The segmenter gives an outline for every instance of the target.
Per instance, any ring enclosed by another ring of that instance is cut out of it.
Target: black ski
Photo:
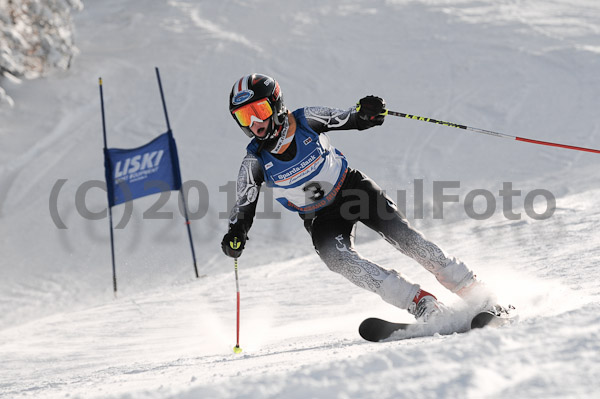
[[[365,340],[373,342],[378,342],[390,337],[394,333],[401,330],[405,330],[414,324],[410,323],[396,323],[377,318],[369,318],[364,320],[359,327],[359,333]]]
[[[432,335],[435,331],[430,334],[424,333],[427,325],[416,323],[396,323],[377,318],[368,318],[362,322],[359,328],[359,333],[362,338],[368,341],[377,342],[391,338],[394,333],[404,330],[408,332],[412,329],[422,329],[414,336],[421,336]],[[498,327],[515,322],[518,318],[515,312],[515,308],[510,305],[508,309],[498,306],[493,309],[479,313],[471,320],[470,327],[452,332],[465,332],[474,329],[486,327]],[[414,337],[410,333],[405,337],[394,338],[398,340]]]
[[[483,328],[487,326],[492,327],[498,327],[518,321],[518,315],[516,314],[515,307],[511,305],[507,308],[496,305],[493,309],[477,314],[472,320],[471,325],[471,329]]]

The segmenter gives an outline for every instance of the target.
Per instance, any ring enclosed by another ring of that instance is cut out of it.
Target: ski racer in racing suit
[[[237,179],[237,201],[230,214],[229,229],[222,241],[222,250],[226,255],[236,258],[241,255],[254,218],[261,184],[272,187],[275,199],[286,208],[299,214],[318,254],[329,269],[340,274],[358,286],[378,294],[383,300],[414,315],[417,320],[425,322],[448,312],[447,308],[431,294],[396,271],[385,268],[361,256],[354,247],[355,230],[358,221],[377,232],[397,250],[413,259],[433,274],[444,287],[460,296],[474,307],[482,308],[495,304],[495,297],[464,263],[450,256],[412,227],[393,202],[376,183],[360,171],[350,167],[344,155],[331,145],[326,132],[341,130],[362,130],[383,124],[386,112],[384,99],[370,95],[361,99],[356,107],[345,110],[322,107],[306,107],[290,112],[286,109],[279,84],[272,78],[262,74],[250,74],[236,81],[230,94],[230,112],[242,130],[252,139],[247,147],[247,153],[242,162]]]

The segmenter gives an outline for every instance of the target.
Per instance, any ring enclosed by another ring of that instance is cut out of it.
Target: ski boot
[[[415,319],[419,322],[426,323],[441,316],[447,312],[447,307],[438,301],[436,297],[426,291],[421,289],[417,293],[411,302],[407,310],[410,314],[414,315]]]

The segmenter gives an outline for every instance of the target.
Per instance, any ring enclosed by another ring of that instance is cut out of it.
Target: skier
[[[411,282],[394,270],[384,268],[362,257],[354,248],[354,238],[357,222],[361,222],[378,233],[400,252],[412,258],[432,273],[443,286],[461,297],[475,309],[484,310],[496,304],[495,297],[464,263],[448,255],[411,226],[392,201],[375,182],[360,171],[350,168],[344,155],[331,145],[325,132],[352,129],[362,130],[383,124],[386,112],[385,101],[377,96],[365,96],[355,107],[345,110],[322,107],[304,107],[289,113],[285,105],[279,84],[271,77],[259,73],[243,76],[234,85],[229,96],[229,109],[233,118],[246,135],[252,139],[247,147],[247,153],[242,162],[237,181],[237,201],[230,214],[229,229],[221,242],[223,253],[236,259],[241,256],[255,213],[260,187],[264,183],[272,187],[275,198],[285,207],[299,214],[318,254],[329,269],[340,274],[358,286],[378,294],[385,301],[414,315],[417,321],[427,322],[448,313],[448,309],[433,295]]]

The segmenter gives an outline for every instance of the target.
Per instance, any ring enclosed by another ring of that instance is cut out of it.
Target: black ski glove
[[[386,107],[385,100],[377,96],[369,95],[358,101],[357,108],[357,112],[360,120],[358,122],[360,130],[383,124],[386,113],[387,112]]]
[[[239,232],[234,231],[230,231],[224,235],[221,245],[224,254],[235,259],[240,257],[245,246],[246,238],[247,240],[246,234]]]

